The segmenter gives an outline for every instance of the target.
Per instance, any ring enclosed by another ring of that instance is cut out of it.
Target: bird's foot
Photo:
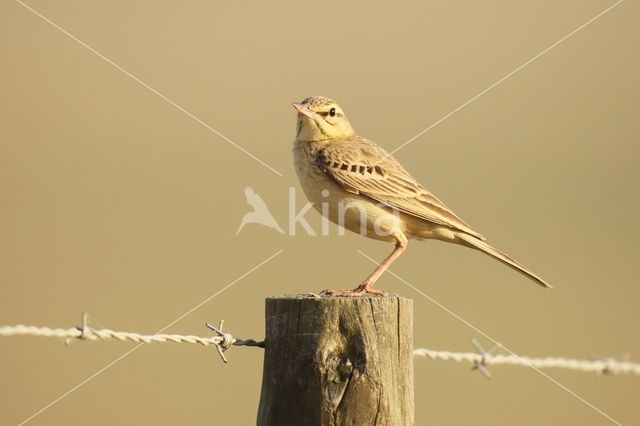
[[[344,290],[328,289],[321,292],[321,296],[322,295],[337,297],[356,297],[369,296],[371,295],[383,297],[387,295],[387,293],[383,291],[371,288],[366,284],[362,284],[352,290]]]
[[[311,293],[307,293],[306,296],[312,298],[321,298],[321,295],[316,293],[310,292]]]

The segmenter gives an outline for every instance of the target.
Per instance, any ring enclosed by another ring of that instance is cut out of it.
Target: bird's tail
[[[526,276],[541,286],[547,288],[552,288],[552,286],[514,259],[487,243],[471,235],[459,232],[455,235],[463,244],[483,252],[505,264],[510,267]]]

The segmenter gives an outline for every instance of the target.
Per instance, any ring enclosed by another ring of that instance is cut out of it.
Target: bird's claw
[[[327,289],[319,293],[322,295],[336,297],[350,297],[377,296],[383,297],[387,295],[387,293],[381,290],[373,289],[368,286],[363,284],[359,286],[352,290],[347,290]]]

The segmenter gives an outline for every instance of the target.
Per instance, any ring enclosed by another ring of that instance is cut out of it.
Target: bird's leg
[[[334,290],[325,290],[323,294],[334,296],[350,296],[355,297],[359,296],[372,295],[384,296],[386,292],[371,288],[376,281],[381,276],[391,263],[405,251],[408,243],[406,237],[397,242],[393,250],[359,286],[350,291]]]
[[[364,282],[350,292],[350,295],[356,296],[364,294],[372,294],[384,296],[385,292],[379,290],[375,290],[371,288],[378,279],[397,257],[398,257],[406,250],[407,244],[406,242],[397,242],[393,250],[375,269],[364,281]]]

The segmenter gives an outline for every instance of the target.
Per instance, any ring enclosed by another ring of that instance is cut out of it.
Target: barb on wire
[[[482,347],[478,341],[475,338],[471,340],[473,345],[481,356],[474,361],[472,369],[480,371],[486,379],[491,379],[492,375],[486,365],[486,358],[495,348],[501,347],[501,343],[494,344],[490,349],[486,350]]]
[[[558,357],[550,357],[536,358],[511,354],[491,354],[490,352],[501,345],[497,345],[486,351],[480,345],[475,339],[471,342],[479,352],[459,352],[443,351],[420,348],[413,350],[414,357],[424,357],[436,360],[463,362],[468,362],[472,364],[472,369],[481,371],[486,378],[491,378],[491,374],[487,368],[488,366],[501,364],[541,368],[561,368],[586,372],[594,372],[601,375],[610,374],[629,374],[640,375],[640,363],[629,362],[627,358],[621,359],[613,357],[601,357],[590,359],[582,359]]]
[[[221,320],[218,327],[216,327],[209,323],[205,323],[207,327],[215,332],[216,332],[217,336],[222,338],[219,344],[216,345],[216,348],[222,360],[226,363],[228,362],[224,353],[227,350],[233,345],[238,346],[251,346],[260,347],[264,348],[264,341],[256,341],[252,339],[238,339],[234,338],[231,334],[223,332],[223,328],[224,320]]]
[[[150,335],[106,329],[94,329],[88,326],[86,313],[83,313],[81,325],[73,328],[58,328],[29,326],[20,324],[13,326],[0,326],[0,336],[13,336],[24,335],[63,338],[67,344],[73,339],[86,340],[91,341],[116,339],[114,340],[150,343],[162,343],[166,342],[199,344],[205,346],[215,346],[224,362],[228,362],[224,352],[232,346],[249,346],[264,347],[264,342],[256,341],[252,339],[237,339],[230,334],[222,332],[222,320],[218,328],[214,327],[209,324],[206,325],[216,332],[217,336],[205,337],[190,335],[164,334],[156,334]]]

